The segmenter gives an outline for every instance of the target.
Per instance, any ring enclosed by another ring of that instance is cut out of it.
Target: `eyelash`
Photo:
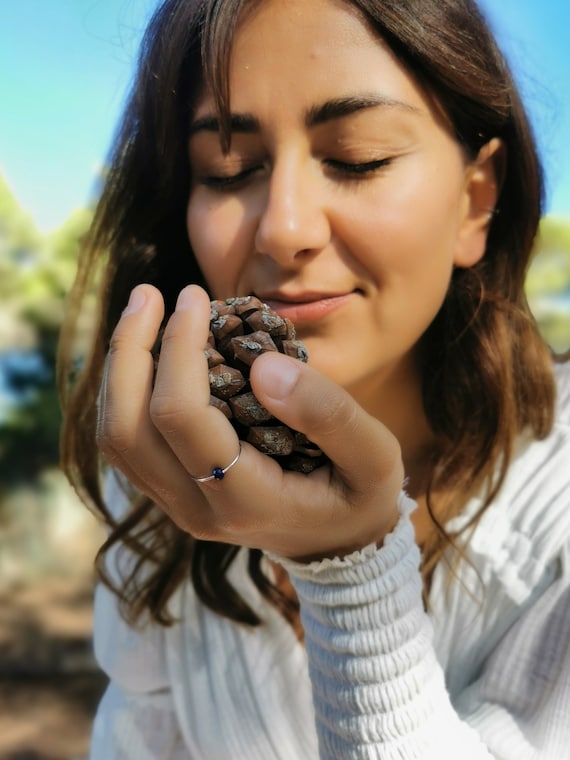
[[[385,167],[391,163],[391,158],[382,159],[360,163],[349,163],[328,159],[325,163],[331,168],[349,176],[349,178],[351,174],[353,178],[358,178],[366,175],[375,173],[379,169]]]
[[[343,175],[349,180],[357,180],[373,174],[378,170],[385,167],[391,163],[392,158],[387,158],[367,162],[357,163],[350,163],[329,159],[324,162],[329,168]],[[262,167],[257,166],[252,167],[233,175],[223,176],[206,176],[200,179],[200,183],[212,189],[221,191],[236,187],[243,183],[253,174]]]
[[[205,186],[215,190],[224,190],[224,189],[236,186],[246,181],[248,177],[258,170],[260,167],[255,166],[240,172],[234,175],[222,176],[206,176],[200,179],[200,183]]]

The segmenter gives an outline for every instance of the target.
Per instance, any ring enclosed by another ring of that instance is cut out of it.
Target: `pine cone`
[[[293,430],[274,418],[260,403],[253,394],[249,381],[250,368],[256,357],[268,351],[277,351],[305,362],[309,359],[306,348],[295,336],[295,329],[290,320],[284,319],[254,296],[211,302],[210,331],[206,355],[208,360],[211,395],[211,403],[221,410],[232,423],[240,438],[246,440],[262,452],[276,459],[284,469],[308,473],[325,463],[326,458],[322,451],[309,441],[305,435]]]
[[[280,352],[304,362],[308,361],[308,353],[302,342],[296,339],[294,326],[290,320],[282,318],[254,296],[231,298],[224,301],[216,300],[211,302],[210,331],[205,353],[208,361],[211,396],[210,403],[223,412],[233,425],[240,439],[248,441],[259,450],[275,459],[284,469],[308,473],[328,462],[325,454],[303,434],[293,430],[275,418],[264,408],[253,394],[249,381],[250,368],[255,358],[268,351]]]

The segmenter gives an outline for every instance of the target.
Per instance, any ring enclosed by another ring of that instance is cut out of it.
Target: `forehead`
[[[415,108],[423,98],[414,81],[356,7],[340,0],[268,0],[247,7],[240,15],[232,43],[229,59],[229,91],[232,111],[252,110],[252,103],[257,107],[266,104],[310,108],[313,104],[359,92],[381,92],[386,99],[414,101]],[[212,108],[213,98],[205,89],[199,98],[195,115]]]
[[[357,52],[359,48],[380,45],[380,41],[362,15],[355,7],[340,0],[266,0],[245,9],[239,19],[233,43],[232,58],[235,68],[259,65],[264,59],[268,62],[279,60],[286,65],[313,67],[322,59],[328,59],[332,52],[346,60],[347,55]]]

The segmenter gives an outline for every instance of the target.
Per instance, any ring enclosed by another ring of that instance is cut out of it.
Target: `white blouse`
[[[167,629],[150,623],[134,631],[119,616],[115,598],[104,586],[97,589],[95,603],[95,653],[111,680],[94,722],[91,760],[347,760],[366,759],[423,760],[570,760],[570,364],[557,369],[559,392],[557,420],[552,433],[543,441],[521,439],[501,492],[484,514],[467,544],[466,557],[450,581],[444,558],[436,569],[431,587],[429,615],[423,610],[419,556],[409,515],[414,503],[402,494],[399,523],[379,551],[372,546],[345,558],[303,565],[281,559],[299,596],[305,639],[304,647],[277,611],[262,599],[246,573],[247,552],[241,551],[229,572],[234,584],[265,623],[255,629],[223,619],[202,605],[188,582],[171,599],[170,610],[182,621]],[[479,508],[476,498],[447,527],[459,528]],[[115,482],[109,497],[118,513],[124,508],[125,498]],[[116,553],[109,560],[114,573],[130,558]]]

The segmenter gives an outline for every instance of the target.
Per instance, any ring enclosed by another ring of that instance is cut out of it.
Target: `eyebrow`
[[[311,128],[339,118],[347,117],[361,111],[379,107],[390,108],[400,108],[412,113],[420,114],[420,109],[405,102],[390,97],[373,94],[332,99],[320,105],[311,107],[305,115],[305,127]],[[253,115],[246,113],[232,113],[229,118],[230,133],[254,134],[262,130],[259,120]],[[191,121],[189,132],[190,137],[199,132],[220,132],[220,121],[216,115],[209,114]]]
[[[332,120],[352,115],[360,111],[381,107],[386,108],[400,108],[413,113],[420,113],[419,109],[412,105],[391,97],[373,94],[333,99],[328,101],[321,105],[312,107],[306,114],[305,123],[307,127],[314,127]]]
[[[258,119],[252,115],[248,114],[230,114],[229,123],[231,133],[237,133],[250,134],[260,132],[260,123]],[[196,119],[191,122],[189,131],[190,137],[199,132],[213,132],[217,133],[221,131],[220,121],[216,115],[207,115]]]

